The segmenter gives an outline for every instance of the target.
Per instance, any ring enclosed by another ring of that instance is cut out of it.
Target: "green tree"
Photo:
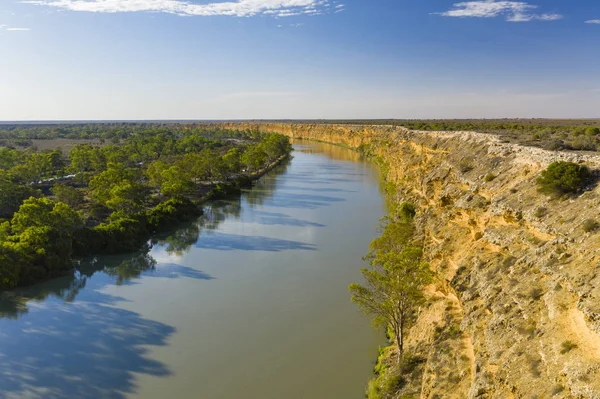
[[[388,326],[393,333],[399,352],[398,363],[402,357],[405,332],[415,317],[419,308],[425,301],[422,291],[423,287],[431,282],[432,274],[427,263],[423,262],[422,248],[409,246],[404,248],[401,252],[382,252],[373,257],[370,263],[371,268],[361,270],[365,280],[365,285],[355,284],[350,285],[349,289],[352,294],[352,300],[365,312],[373,317],[374,326]]]
[[[31,188],[31,186],[22,186],[15,183],[11,180],[7,174],[0,170],[0,217],[11,217],[25,199],[35,195],[39,195],[39,192]]]
[[[71,186],[62,183],[58,183],[51,188],[51,192],[56,196],[57,201],[62,202],[74,208],[76,208],[81,205],[84,201],[84,195],[82,191]]]
[[[106,202],[106,206],[120,215],[132,215],[141,211],[143,208],[145,196],[145,188],[141,185],[137,183],[125,180],[111,187],[108,193],[109,197]]]
[[[194,185],[188,172],[178,165],[174,165],[162,171],[162,180],[163,182],[161,192],[163,194],[170,197],[181,197],[191,193],[194,189]]]
[[[59,202],[57,203],[47,198],[37,198],[31,197],[23,202],[20,208],[14,215],[11,221],[11,228],[13,232],[19,234],[32,227],[48,227],[55,230],[62,236],[70,236],[83,226],[81,215],[66,204]]]
[[[30,155],[24,163],[20,163],[10,169],[10,174],[18,181],[24,184],[36,184],[45,178],[51,175],[53,168],[51,158],[48,154],[39,154],[35,153]]]
[[[116,186],[123,182],[127,181],[132,184],[140,179],[141,175],[140,170],[135,168],[127,168],[124,164],[108,163],[106,170],[98,174],[90,181],[89,186],[93,198],[99,203],[105,205],[112,198],[111,190]]]
[[[268,157],[263,148],[262,145],[256,145],[248,147],[241,158],[242,163],[246,166],[247,170],[251,171],[255,171],[260,169],[266,165],[268,161]]]
[[[230,178],[241,171],[242,165],[241,156],[242,158],[242,153],[239,148],[231,148],[223,157],[223,161],[226,167],[228,178]]]
[[[289,141],[288,137],[280,134],[269,134],[261,140],[261,144],[264,151],[268,158],[268,162],[270,163],[282,156],[291,151],[291,145]]]

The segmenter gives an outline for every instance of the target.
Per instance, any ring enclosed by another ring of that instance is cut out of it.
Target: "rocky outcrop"
[[[429,262],[441,278],[430,293],[432,304],[422,312],[410,335],[408,346],[426,358],[420,382],[409,384],[413,394],[423,398],[600,398],[600,232],[585,232],[582,223],[588,219],[599,219],[600,188],[592,188],[575,199],[553,200],[537,192],[535,180],[550,162],[560,160],[586,163],[593,169],[600,169],[600,156],[551,151],[505,143],[495,136],[470,132],[423,132],[388,126],[373,126],[247,123],[227,124],[227,128],[244,129],[249,128],[282,133],[291,137],[329,142],[367,151],[385,162],[385,177],[397,186],[396,201],[410,200],[420,206],[416,221],[423,237]]]

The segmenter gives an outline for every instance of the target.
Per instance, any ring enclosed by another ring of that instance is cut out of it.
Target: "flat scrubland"
[[[573,151],[600,151],[600,119],[434,119],[430,120],[404,119],[390,119],[386,120],[314,120],[292,121],[278,121],[284,123],[330,124],[353,125],[388,125],[405,127],[412,130],[433,131],[471,131],[499,135],[504,142],[536,147],[552,150]]]

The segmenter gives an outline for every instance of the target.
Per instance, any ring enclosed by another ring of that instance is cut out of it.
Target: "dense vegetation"
[[[80,144],[73,147],[68,155],[57,149],[39,152],[34,148],[0,148],[0,287],[7,288],[29,284],[62,274],[71,269],[73,256],[100,252],[111,253],[136,250],[148,240],[150,234],[201,213],[200,201],[209,197],[216,197],[235,192],[250,182],[251,178],[289,153],[291,148],[288,138],[282,135],[232,131],[176,125],[170,126],[136,124],[117,128],[109,125],[104,129],[86,125],[76,125],[66,131],[73,135],[99,135],[123,131],[118,136],[118,144]]]

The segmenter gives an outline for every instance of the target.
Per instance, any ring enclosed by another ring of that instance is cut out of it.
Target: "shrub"
[[[463,158],[459,163],[459,169],[462,173],[466,173],[474,169],[473,159],[471,158]]]
[[[497,176],[491,173],[488,173],[485,177],[485,179],[484,177],[485,182],[490,182],[494,180]]]
[[[596,127],[588,127],[585,132],[586,135],[593,136],[600,135],[600,128]]]
[[[550,164],[546,170],[542,171],[541,176],[537,180],[538,187],[539,191],[547,194],[556,195],[572,194],[582,190],[592,182],[592,174],[586,166],[580,165],[570,162],[565,162],[561,161]]]
[[[544,294],[543,290],[541,288],[537,287],[530,289],[529,295],[531,299],[536,300],[540,299]]]
[[[560,353],[563,354],[565,354],[569,352],[573,349],[577,348],[578,345],[571,341],[567,341],[569,340],[562,342],[561,347]]]
[[[570,145],[574,150],[587,151],[596,151],[597,147],[597,142],[595,136],[578,136],[573,139],[570,143]]]
[[[585,232],[590,232],[594,231],[599,227],[597,222],[593,219],[588,219],[583,222],[582,227]]]
[[[538,207],[534,213],[534,216],[538,218],[544,217],[548,212],[547,208],[543,207]]]
[[[557,385],[553,388],[552,392],[552,396],[554,396],[564,391],[564,387],[561,385]]]
[[[398,211],[399,213],[400,218],[405,222],[409,222],[413,220],[416,214],[416,208],[414,204],[407,202],[403,202],[400,206]]]

